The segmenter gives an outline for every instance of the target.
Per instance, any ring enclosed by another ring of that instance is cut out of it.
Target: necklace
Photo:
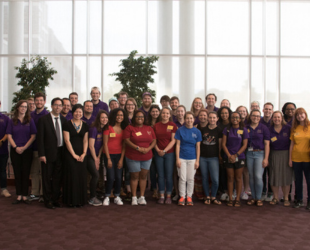
[[[72,121],[73,123],[73,125],[76,131],[79,131],[81,126],[81,122],[78,126],[74,123],[74,121]]]

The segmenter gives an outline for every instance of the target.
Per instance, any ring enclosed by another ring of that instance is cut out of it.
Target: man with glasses
[[[119,108],[125,109],[123,108],[125,108],[125,104],[128,98],[128,93],[124,91],[120,91],[118,94],[118,98]]]
[[[61,184],[63,151],[63,144],[64,146],[62,131],[63,124],[67,122],[65,118],[59,114],[62,110],[63,100],[57,97],[52,100],[51,105],[52,109],[51,113],[39,119],[38,126],[37,140],[38,146],[38,152],[42,168],[42,174],[43,192],[45,208],[52,209],[56,207],[61,207],[59,200],[60,188]]]
[[[33,157],[30,174],[32,186],[31,191],[31,193],[29,197],[29,200],[33,201],[35,200],[39,200],[39,202],[43,202],[42,178],[41,175],[41,165],[38,154],[38,148],[36,139],[33,143]],[[36,93],[34,97],[34,101],[36,108],[32,113],[31,111],[31,116],[35,123],[36,127],[38,126],[38,122],[40,118],[48,114],[49,113],[45,108],[46,98],[45,94],[44,94],[40,92]]]

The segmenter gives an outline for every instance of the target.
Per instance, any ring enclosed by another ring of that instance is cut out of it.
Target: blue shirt
[[[177,130],[175,135],[175,139],[180,140],[180,154],[179,156],[181,159],[190,160],[196,159],[196,143],[202,141],[202,137],[201,133],[198,129],[194,127],[190,129],[185,126],[182,126]]]

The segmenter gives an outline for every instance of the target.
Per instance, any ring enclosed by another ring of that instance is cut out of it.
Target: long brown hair
[[[304,126],[303,130],[306,131],[308,130],[309,122],[308,116],[306,110],[303,108],[299,108],[297,109],[296,109],[294,114],[292,128],[291,130],[292,132],[296,130],[297,126],[301,125],[300,124],[300,123],[297,119],[297,115],[300,114],[304,113],[306,117],[304,122]]]
[[[12,121],[13,119],[13,124],[16,125],[17,125],[18,121],[19,110],[17,109],[24,103],[28,104],[27,105],[27,110],[25,114],[24,121],[23,119],[23,124],[28,124],[30,122],[31,118],[30,111],[29,112],[28,102],[25,100],[21,100],[16,104],[14,113],[13,114]]]
[[[203,102],[201,98],[199,97],[195,97],[192,103],[190,111],[194,114],[195,114],[194,106],[194,102],[198,99],[201,101],[202,105],[201,109],[202,107],[203,109]],[[195,119],[195,116],[194,117]]]
[[[99,111],[94,122],[91,125],[91,127],[95,127],[96,128],[98,132],[102,132],[108,129],[109,127],[109,119],[108,122],[103,128],[101,128],[101,124],[100,120],[101,114],[105,113],[108,118],[109,116],[109,114],[104,110],[99,110]]]

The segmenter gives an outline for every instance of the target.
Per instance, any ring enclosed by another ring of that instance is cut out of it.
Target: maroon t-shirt
[[[135,127],[131,125],[128,125],[124,131],[123,134],[123,139],[127,139],[129,138],[131,142],[140,147],[144,147],[145,148],[149,147],[152,142],[156,137],[153,129],[149,126],[144,125],[141,127]],[[130,147],[130,146],[126,145],[126,149],[125,156],[130,159],[132,160],[141,161],[146,161],[151,159],[153,155],[151,150],[146,154],[141,153],[137,150]]]
[[[157,139],[157,145],[160,150],[164,150],[171,141],[171,135],[172,133],[176,133],[177,127],[175,124],[175,123],[168,121],[170,122],[163,124],[165,123],[160,122],[156,123],[153,128]],[[175,151],[175,147],[174,146],[166,153],[171,153]]]

